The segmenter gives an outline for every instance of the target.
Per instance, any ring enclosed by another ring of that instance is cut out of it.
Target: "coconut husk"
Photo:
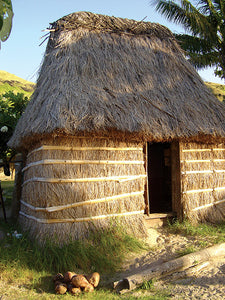
[[[79,274],[72,277],[72,283],[75,287],[80,288],[85,288],[89,283],[85,277],[86,276],[82,275]]]
[[[55,290],[57,294],[65,294],[67,291],[67,285],[64,283],[60,283],[55,286]]]
[[[76,295],[78,295],[82,292],[80,288],[75,287],[72,285],[70,285],[68,289],[68,290],[71,294],[75,296]]]
[[[94,286],[90,283],[87,285],[86,285],[83,291],[87,293],[95,291],[94,290]]]
[[[67,283],[71,282],[73,276],[78,275],[74,272],[67,271],[64,275],[64,281]]]
[[[100,274],[97,272],[95,272],[91,274],[86,276],[87,279],[89,283],[93,285],[95,287],[97,287],[99,283],[100,279]]]

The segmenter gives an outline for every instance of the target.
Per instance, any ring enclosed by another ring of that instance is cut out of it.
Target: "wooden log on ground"
[[[193,266],[184,270],[179,271],[166,276],[166,277],[163,278],[164,283],[165,282],[173,282],[177,280],[191,276],[195,276],[199,274],[203,269],[208,267],[210,264],[209,260],[198,265]]]
[[[222,243],[184,256],[178,258],[144,270],[133,275],[127,277],[119,281],[113,283],[114,287],[118,293],[122,293],[132,290],[141,285],[144,281],[148,281],[154,278],[158,279],[179,271],[181,271],[197,265],[207,261],[211,260],[212,258],[225,256],[225,243]]]

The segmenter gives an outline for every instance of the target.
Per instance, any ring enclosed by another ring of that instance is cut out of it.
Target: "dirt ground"
[[[154,288],[160,290],[168,290],[171,297],[171,299],[199,299],[204,300],[225,299],[225,252],[223,257],[217,258],[211,261],[207,265],[203,265],[201,269],[188,276],[183,277],[178,274],[169,276],[163,279],[154,282]],[[123,267],[124,271],[117,275],[117,279],[119,280],[128,276],[136,273],[157,264],[177,258],[182,251],[192,246],[197,249],[201,247],[204,237],[200,240],[194,237],[186,237],[179,235],[168,233],[168,231],[164,229],[149,229],[149,234],[148,243],[152,246],[152,250],[138,256],[128,258]],[[131,293],[134,295],[138,296],[138,291]],[[146,295],[150,292],[146,291]]]

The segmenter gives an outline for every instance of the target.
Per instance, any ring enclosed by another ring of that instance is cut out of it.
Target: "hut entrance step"
[[[150,214],[147,216],[145,216],[144,223],[145,221],[145,226],[148,228],[157,228],[162,227],[166,225],[167,225],[168,221],[172,221],[173,218],[177,216],[176,215],[174,212],[169,212],[167,213],[154,213]]]

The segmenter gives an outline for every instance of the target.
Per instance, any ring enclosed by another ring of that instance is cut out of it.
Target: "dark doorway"
[[[154,143],[152,144],[148,144],[148,179],[149,201],[150,213],[165,213],[172,212],[172,197],[171,162],[171,143]]]

